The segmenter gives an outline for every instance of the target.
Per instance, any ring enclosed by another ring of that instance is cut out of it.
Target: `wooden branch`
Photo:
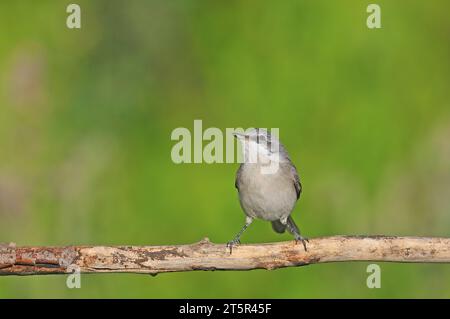
[[[13,244],[0,245],[0,275],[21,275],[66,274],[78,270],[82,273],[141,273],[154,275],[160,273],[199,270],[234,270],[271,269],[320,263],[354,261],[436,263],[450,263],[450,238],[370,236],[334,236],[310,239],[306,253],[302,244],[297,244],[293,241],[274,243],[241,245],[233,248],[231,255],[225,244],[213,244],[207,238],[197,243],[189,245],[145,246],[78,246],[56,247],[17,247]]]

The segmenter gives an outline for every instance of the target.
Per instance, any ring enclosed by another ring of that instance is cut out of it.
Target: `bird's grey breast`
[[[248,216],[271,221],[280,219],[289,216],[293,209],[297,200],[297,194],[295,185],[295,179],[290,163],[281,163],[277,172],[272,174],[264,174],[261,164],[243,163],[237,172],[236,181],[236,186],[239,191],[240,202],[243,209]]]

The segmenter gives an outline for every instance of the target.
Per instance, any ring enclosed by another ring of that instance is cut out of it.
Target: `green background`
[[[300,173],[305,191],[293,215],[307,237],[341,234],[364,234],[448,236],[450,225],[450,3],[446,1],[376,1],[382,8],[382,29],[371,30],[366,27],[368,1],[94,1],[80,0],[82,29],[72,31],[65,26],[67,1],[29,1],[1,1],[0,17],[0,242],[15,242],[19,245],[122,244],[144,245],[194,243],[207,235],[213,242],[225,243],[233,237],[245,221],[234,186],[234,176],[239,164],[174,164],[170,159],[172,130],[180,126],[192,129],[194,119],[203,119],[203,127],[256,127],[280,128],[280,135]],[[450,297],[450,266],[381,263],[382,289],[367,289],[367,262],[325,264],[271,271],[173,273],[155,276],[120,274],[82,276],[82,289],[67,289],[65,276],[0,277],[0,297],[126,298],[205,297],[311,298],[326,297]],[[291,236],[273,233],[269,223],[256,221],[241,239],[246,243],[291,240]]]

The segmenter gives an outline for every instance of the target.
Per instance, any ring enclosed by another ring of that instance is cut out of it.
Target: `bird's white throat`
[[[280,163],[280,158],[278,150],[270,150],[269,145],[259,143],[259,144],[252,140],[240,140],[243,145],[243,157],[245,163],[256,163],[266,165],[270,165],[274,163]]]

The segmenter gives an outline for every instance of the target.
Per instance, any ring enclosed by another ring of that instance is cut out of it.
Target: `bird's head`
[[[233,135],[243,144],[244,158],[245,162],[257,163],[280,162],[288,159],[288,155],[282,144],[280,142],[278,138],[268,132],[267,130],[259,128],[255,128],[244,132],[234,132]]]

